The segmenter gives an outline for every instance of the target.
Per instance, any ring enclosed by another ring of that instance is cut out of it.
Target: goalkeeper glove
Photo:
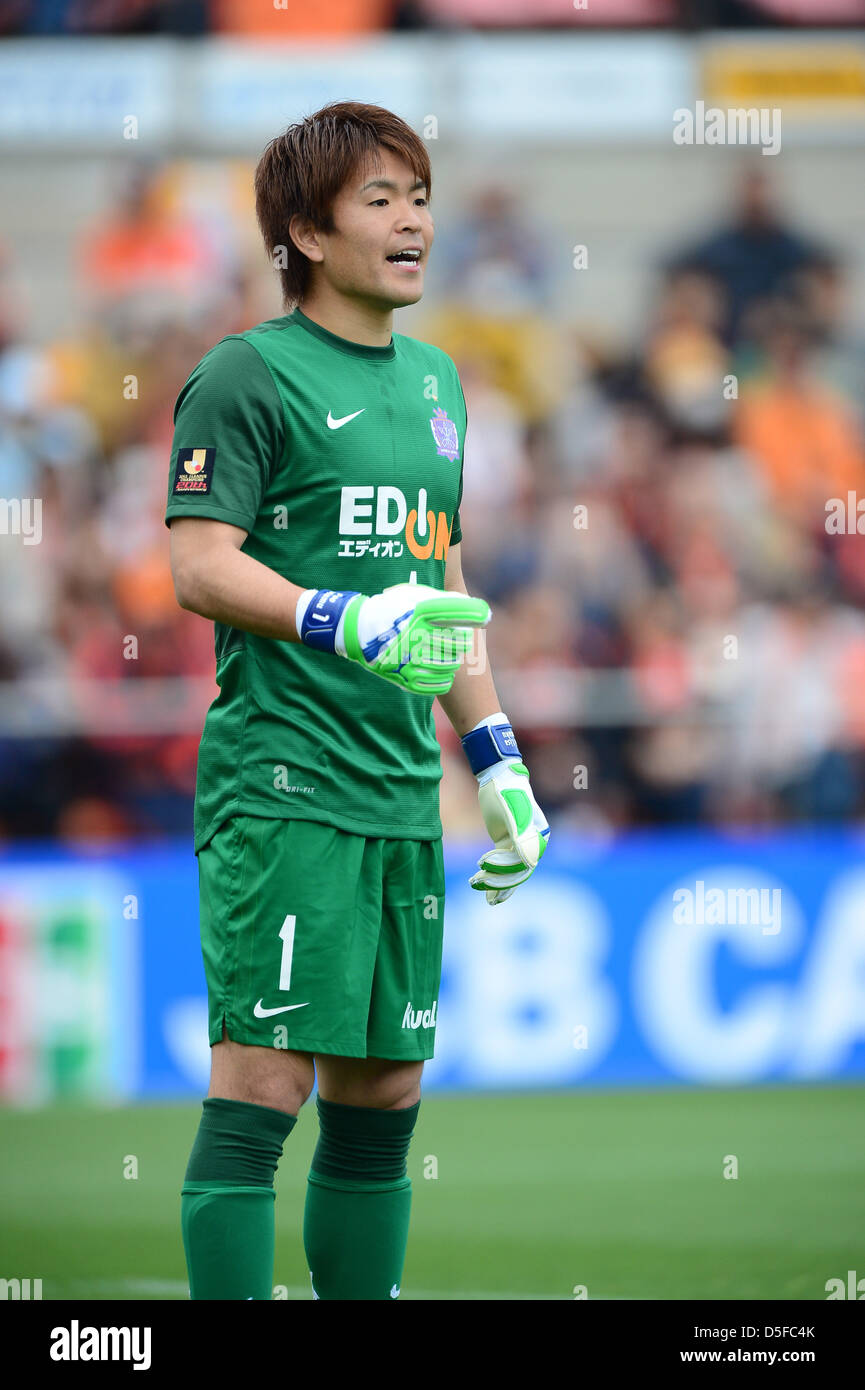
[[[436,695],[449,692],[459,666],[472,645],[474,628],[488,624],[492,613],[486,602],[455,591],[445,591],[419,584],[402,583],[370,597],[356,591],[304,590],[297,602],[296,625],[301,641],[312,647],[340,655],[404,689],[421,695]]]
[[[549,825],[531,790],[528,771],[522,761],[512,729],[504,713],[499,711],[480,722],[460,740],[479,785],[479,805],[494,846],[478,862],[478,870],[469,881],[472,888],[486,892],[487,902],[492,905],[504,902],[516,888],[531,876],[545,851],[550,831]]]

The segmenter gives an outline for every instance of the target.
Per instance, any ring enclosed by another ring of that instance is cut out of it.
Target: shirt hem
[[[199,853],[225,821],[238,814],[249,814],[270,819],[301,820],[319,823],[354,834],[377,839],[434,841],[443,838],[443,829],[440,818],[434,823],[389,822],[378,816],[369,821],[320,807],[302,806],[281,808],[272,804],[244,801],[231,803],[209,822],[203,831],[194,837],[194,854]]]

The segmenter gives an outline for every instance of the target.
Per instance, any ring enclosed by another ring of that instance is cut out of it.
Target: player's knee
[[[317,1058],[319,1073],[319,1090],[322,1097],[340,1104],[392,1111],[409,1108],[419,1103],[421,1096],[421,1082],[423,1063],[398,1063],[376,1058],[358,1059],[342,1059],[322,1056]]]
[[[381,1109],[390,1110],[407,1109],[419,1103],[421,1096],[421,1079],[423,1063],[411,1063],[387,1066],[371,1079],[368,1091],[369,1099],[364,1101]]]
[[[313,1089],[315,1076],[313,1064],[293,1058],[287,1066],[275,1071],[264,1069],[254,1083],[260,1098],[257,1103],[279,1109],[286,1109],[291,1113],[296,1114],[309,1098]]]
[[[296,1115],[311,1095],[315,1078],[314,1062],[311,1055],[256,1046],[237,1045],[223,1032],[223,1045],[214,1045],[211,1089],[210,1094],[243,1101]]]
[[[296,1115],[309,1098],[313,1084],[298,1080],[289,1082],[284,1081],[274,1084],[252,1082],[247,1085],[247,1093],[243,1098],[252,1103]]]
[[[375,1103],[377,1108],[388,1110],[396,1110],[407,1109],[419,1103],[421,1096],[421,1090],[419,1081],[396,1087],[385,1088],[381,1097],[377,1098]]]

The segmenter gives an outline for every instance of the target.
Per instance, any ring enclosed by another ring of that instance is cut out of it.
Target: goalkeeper
[[[419,1109],[422,1066],[433,1054],[441,968],[444,880],[438,794],[441,766],[431,707],[437,697],[463,742],[492,844],[470,882],[492,905],[504,901],[535,870],[549,832],[488,670],[465,663],[491,617],[487,603],[466,593],[459,557],[465,405],[455,366],[441,350],[392,331],[393,309],[417,302],[433,237],[427,147],[401,119],[377,106],[335,102],[270,142],[255,171],[256,209],[265,244],[279,264],[286,314],[222,339],[198,363],[177,398],[167,509],[174,588],[181,606],[214,621],[218,693],[207,714],[199,754],[193,835],[199,870],[201,944],[208,992],[211,1082],[181,1189],[181,1224],[192,1299],[270,1299],[274,1257],[274,1175],[282,1150],[317,1079],[319,1135],[308,1180],[302,1232],[314,1298],[395,1300],[400,1292],[412,1197],[406,1158]]]

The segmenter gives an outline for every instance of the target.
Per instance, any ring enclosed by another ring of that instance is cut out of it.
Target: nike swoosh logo
[[[338,429],[364,412],[365,407],[355,412],[339,419],[334,419],[330,411],[328,413],[327,420],[327,424],[330,429]]]
[[[262,1007],[264,999],[260,999],[254,1007],[254,1015],[259,1018],[264,1018],[287,1011],[308,1006],[308,1001],[302,1004],[298,1004],[266,1009]]]

